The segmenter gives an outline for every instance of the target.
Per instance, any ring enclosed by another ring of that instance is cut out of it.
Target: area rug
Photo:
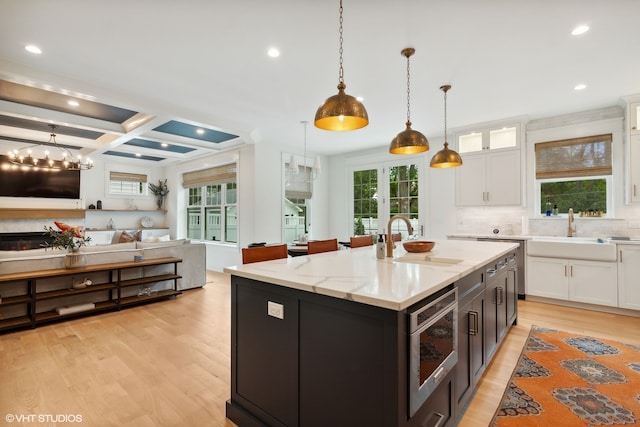
[[[492,427],[563,426],[640,426],[640,346],[627,345],[615,341],[578,335],[534,326],[531,331],[510,381],[491,423]]]

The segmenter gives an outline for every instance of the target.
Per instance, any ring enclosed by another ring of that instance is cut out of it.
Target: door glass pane
[[[202,238],[200,234],[201,226],[201,209],[198,207],[193,208],[191,207],[187,209],[188,216],[187,235],[188,239],[200,239]]]
[[[415,233],[415,229],[418,225],[419,211],[418,213],[419,201],[419,192],[418,169],[417,165],[410,165],[406,166],[395,166],[389,168],[389,218],[395,215],[404,215],[410,219]],[[408,229],[405,221],[394,221],[392,225],[392,233],[401,233],[403,241],[409,237]]]
[[[353,236],[377,234],[378,228],[378,173],[376,168],[370,170],[354,171],[353,176],[354,187],[353,190],[353,210],[354,214],[353,225]]]
[[[461,135],[458,138],[458,143],[459,153],[465,153],[481,151],[482,149],[482,133],[469,133],[471,134]]]
[[[237,243],[237,206],[225,206],[225,241],[230,242]]]
[[[489,138],[489,145],[490,149],[496,149],[514,147],[517,145],[516,127],[511,127],[507,128],[503,128],[498,130],[494,130],[490,131]]]
[[[206,207],[205,210],[205,240],[211,240],[218,241],[222,240],[221,215],[220,207]]]

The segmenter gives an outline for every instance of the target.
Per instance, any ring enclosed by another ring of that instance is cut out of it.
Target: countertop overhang
[[[352,301],[397,311],[402,311],[493,260],[517,248],[519,243],[446,240],[437,240],[433,251],[420,254],[408,254],[398,242],[393,256],[379,261],[376,257],[375,246],[371,246],[234,266],[224,268],[225,273],[286,287]]]

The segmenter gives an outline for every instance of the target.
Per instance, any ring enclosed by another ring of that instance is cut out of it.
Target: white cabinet
[[[629,184],[628,193],[629,201],[633,203],[640,203],[640,134],[630,136],[629,151],[630,149],[629,162]]]
[[[520,149],[481,153],[463,156],[463,166],[456,169],[456,206],[498,206],[521,205],[521,170]]]
[[[618,303],[619,307],[624,308],[640,310],[640,245],[617,245],[618,249],[618,262],[617,266],[618,270]]]
[[[599,305],[618,306],[617,273],[618,269],[616,263],[612,262],[577,260],[573,260],[558,258],[528,257],[527,272],[527,294],[530,295]]]
[[[640,135],[640,102],[633,102],[628,104],[628,109],[629,131],[630,135]]]

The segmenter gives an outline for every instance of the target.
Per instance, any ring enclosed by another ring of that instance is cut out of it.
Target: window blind
[[[130,182],[143,183],[147,183],[147,175],[143,174],[138,174],[122,172],[110,171],[110,180],[113,181]]]
[[[285,190],[285,197],[289,199],[312,199],[312,184],[311,180],[312,168],[305,166],[298,166],[298,173],[294,175],[290,171],[288,163],[286,164],[287,178]]]
[[[608,134],[539,143],[535,144],[536,168],[536,179],[541,179],[575,177],[612,175],[611,149],[612,135]]]
[[[236,182],[236,163],[225,165],[201,170],[183,173],[182,178],[182,184],[184,188],[190,188],[199,187],[205,185],[210,185]]]

